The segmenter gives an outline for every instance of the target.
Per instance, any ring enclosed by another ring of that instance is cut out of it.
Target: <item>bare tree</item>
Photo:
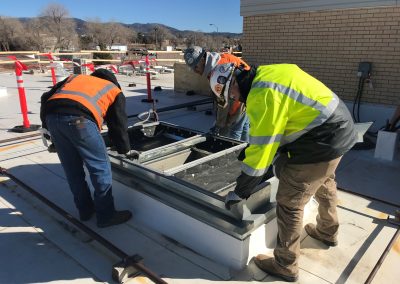
[[[5,17],[0,17],[0,49],[4,51],[16,50],[20,50],[26,48],[26,40],[24,31],[22,23],[16,19]]]
[[[92,39],[93,43],[99,46],[101,50],[104,50],[116,43],[125,44],[129,43],[134,42],[137,36],[135,31],[118,23],[113,22],[109,23],[102,23],[97,19],[95,20],[86,22],[86,26],[87,36]]]
[[[136,32],[132,29],[122,25],[122,24],[117,23],[113,22],[114,23],[107,23],[106,26],[106,30],[108,33],[108,35],[110,46],[116,43],[127,44],[134,41],[136,37]]]
[[[173,37],[173,36],[170,31],[166,28],[162,26],[158,26],[157,35],[160,49],[161,49],[163,41],[172,39]]]
[[[40,16],[42,22],[46,28],[49,35],[55,37],[54,49],[67,49],[71,48],[76,39],[75,22],[69,18],[69,13],[67,9],[63,6],[56,3],[52,3],[45,7]]]
[[[171,37],[169,38],[170,42],[170,45],[175,46],[175,47],[179,45],[179,38],[175,35],[171,34]]]
[[[37,18],[34,18],[27,22],[25,28],[27,32],[27,42],[34,50],[43,51],[47,48],[45,44],[44,37],[46,32],[46,28],[43,25],[42,21]]]
[[[185,41],[187,46],[197,45],[198,46],[207,46],[207,39],[205,35],[200,31],[195,31],[193,32],[192,32],[187,36]]]
[[[208,49],[212,51],[219,51],[221,48],[221,38],[220,36],[216,36],[212,35],[213,36],[207,36],[207,39]]]
[[[86,32],[84,36],[87,40],[88,45],[91,41],[94,45],[98,45],[102,51],[103,50],[106,49],[106,37],[104,32],[103,31],[103,25],[98,18],[93,20],[90,20],[85,22],[85,28]]]

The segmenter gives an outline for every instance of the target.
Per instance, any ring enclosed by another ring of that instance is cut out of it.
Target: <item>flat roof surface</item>
[[[400,202],[400,189],[398,185],[399,161],[390,162],[374,159],[373,150],[349,151],[343,159],[337,172],[338,186],[373,198],[359,196],[342,191],[338,191],[339,199],[338,211],[340,224],[338,247],[330,248],[302,233],[299,283],[364,283],[399,227],[387,223],[388,214],[392,214]],[[46,205],[5,176],[0,176],[0,268],[0,283],[78,283],[111,282],[111,268],[119,259],[66,221]],[[279,279],[267,275],[256,268],[252,262],[243,271],[232,271],[228,268],[202,256],[136,221],[135,217],[125,224],[98,230],[93,219],[85,224],[128,254],[140,254],[143,258],[143,263],[169,283],[212,283],[229,281],[233,283],[270,282],[280,283]],[[48,153],[39,136],[0,143],[0,165],[73,216],[78,216],[62,169],[56,154]],[[7,88],[7,95],[0,97],[0,140],[19,138],[33,133],[21,134],[7,131],[13,127],[22,124],[15,74],[3,72],[0,76],[0,85]],[[160,120],[201,131],[207,131],[213,124],[214,116],[205,115],[205,111],[211,109],[211,103],[190,110],[184,108],[159,114]],[[151,109],[151,104],[140,102],[147,96],[145,76],[117,76],[127,99],[127,114],[132,115]],[[49,89],[51,78],[49,74],[24,75],[24,79],[30,120],[31,124],[40,124],[39,113],[41,94]],[[206,98],[199,96],[188,96],[173,91],[173,74],[158,74],[151,86],[162,86],[162,92],[153,92],[154,97],[158,99],[157,108],[176,105]],[[372,283],[396,283],[400,277],[400,240],[396,241],[379,270]],[[145,278],[135,278],[128,283],[152,283]],[[127,87],[131,83],[135,83],[137,87]],[[116,199],[116,206],[123,203]],[[129,122],[136,123],[136,119],[132,118]]]

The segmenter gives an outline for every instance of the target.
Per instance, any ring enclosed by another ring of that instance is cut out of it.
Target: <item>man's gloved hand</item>
[[[54,143],[53,143],[49,145],[47,149],[49,153],[57,153],[56,147],[55,147]]]
[[[237,203],[238,203],[243,200],[242,198],[237,195],[234,191],[231,191],[226,195],[225,200],[225,206],[229,211],[231,207],[231,206]]]
[[[123,155],[125,155],[125,159],[126,158],[130,160],[138,160],[140,153],[139,151],[134,150],[130,150],[130,151]]]
[[[42,140],[42,141],[45,147],[49,147],[49,143],[47,142],[51,142],[51,138],[50,133],[46,128],[42,128],[40,129],[39,130],[41,134]]]
[[[216,126],[213,126],[213,127],[209,129],[209,133],[212,135],[217,136],[220,134],[220,128]]]

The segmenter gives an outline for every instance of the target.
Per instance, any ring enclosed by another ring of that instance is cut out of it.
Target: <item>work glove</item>
[[[44,146],[48,147],[49,145],[48,146],[48,141],[52,142],[51,141],[51,138],[50,133],[46,128],[43,128],[39,129],[39,132],[41,133],[42,141],[44,145]]]
[[[130,151],[124,154],[125,158],[131,160],[138,160],[139,158],[140,152],[135,150],[130,150]]]
[[[49,153],[57,153],[57,151],[55,146],[53,143],[49,145],[47,149]]]
[[[220,132],[220,128],[216,126],[213,126],[213,127],[209,129],[209,134],[216,136],[219,136]]]
[[[225,198],[225,206],[229,211],[231,207],[231,206],[237,203],[238,203],[243,200],[242,198],[237,195],[234,191],[229,191]]]
[[[42,128],[38,131],[40,131],[42,137],[42,141],[45,147],[47,147],[48,152],[52,153],[56,153],[57,152],[55,146],[52,142],[51,138],[50,133],[46,128]]]
[[[107,152],[109,153],[114,157],[120,159],[127,159],[131,160],[138,159],[139,155],[139,152],[135,151],[136,150],[131,150],[125,153],[118,153],[118,151],[114,148],[116,147],[111,147],[109,151]]]

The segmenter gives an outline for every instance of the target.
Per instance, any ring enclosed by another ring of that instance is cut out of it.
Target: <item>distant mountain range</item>
[[[119,23],[122,25],[133,28],[137,32],[145,33],[149,33],[153,32],[155,27],[161,26],[169,30],[172,34],[176,36],[180,35],[184,37],[192,33],[198,31],[184,30],[180,30],[167,26],[163,24],[155,23],[145,23],[147,24],[135,23],[131,24]],[[78,34],[83,34],[85,30],[85,25],[86,21],[78,18],[73,18],[76,24],[76,30]],[[219,32],[218,35],[225,37],[235,38],[239,38],[243,35],[241,33]],[[25,23],[32,19],[27,17],[18,18],[21,22]],[[215,35],[215,32],[210,33],[202,32],[203,34],[210,35]]]

